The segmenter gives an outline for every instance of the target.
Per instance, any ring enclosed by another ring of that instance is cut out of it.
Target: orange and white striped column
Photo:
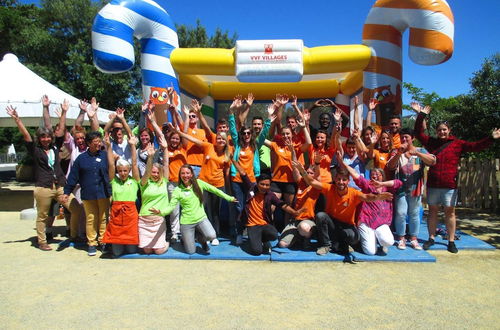
[[[423,65],[434,65],[446,62],[453,54],[454,21],[452,12],[446,0],[378,0],[371,9],[366,20],[363,31],[363,44],[372,49],[372,56],[370,62],[364,71],[364,103],[366,107],[369,99],[375,96],[379,101],[376,116],[377,125],[385,125],[390,115],[395,114],[401,114],[402,48],[402,34],[405,30],[410,29],[409,42],[409,55],[413,62]]]

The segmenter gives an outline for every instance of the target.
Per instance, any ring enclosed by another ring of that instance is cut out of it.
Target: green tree
[[[430,105],[432,109],[428,124],[428,132],[431,136],[435,134],[434,130],[438,121],[447,121],[452,129],[452,134],[461,139],[469,141],[474,141],[479,140],[491,134],[492,129],[499,126],[500,120],[500,53],[497,53],[483,62],[481,69],[474,73],[470,80],[471,88],[470,93],[447,98],[441,98],[435,92],[427,93],[421,88],[416,87],[409,83],[404,83],[403,85],[414,100],[426,105]],[[480,153],[471,153],[471,157],[479,157],[483,158],[500,157],[500,144],[496,142],[493,146]],[[410,105],[404,105],[405,109],[411,110]]]
[[[229,37],[229,31],[223,31],[219,28],[216,29],[214,35],[208,36],[205,26],[202,26],[200,20],[196,20],[196,27],[187,26],[182,24],[180,25],[176,25],[179,41],[179,46],[182,48],[224,48],[229,49],[234,47],[237,39],[237,34],[233,33],[233,37]]]

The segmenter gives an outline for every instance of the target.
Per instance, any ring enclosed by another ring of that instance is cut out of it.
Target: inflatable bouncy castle
[[[238,40],[235,49],[179,48],[175,27],[168,13],[166,0],[113,0],[99,12],[94,21],[92,39],[95,65],[103,72],[114,73],[128,71],[134,64],[134,37],[140,40],[143,95],[145,100],[152,100],[156,105],[156,115],[159,122],[166,122],[165,110],[161,105],[165,103],[166,88],[172,86],[182,97],[176,105],[194,96],[213,108],[216,102],[231,100],[235,94],[245,94],[252,92],[257,100],[270,100],[278,93],[294,94],[300,99],[336,98],[336,102],[348,110],[353,96],[362,94],[365,111],[369,100],[374,97],[379,100],[375,120],[378,125],[383,126],[391,114],[401,114],[402,34],[409,29],[409,54],[413,62],[423,65],[435,65],[446,61],[452,56],[454,25],[452,11],[445,0],[377,0],[370,11],[364,26],[361,45],[333,45],[309,48],[304,45],[302,40]]]

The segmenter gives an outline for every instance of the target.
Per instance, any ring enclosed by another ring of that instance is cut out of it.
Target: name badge
[[[191,192],[188,191],[184,192],[184,193],[186,197],[190,195],[190,193]]]
[[[100,158],[96,158],[97,163],[98,162],[101,162],[101,159]]]
[[[245,155],[245,152],[244,151],[240,151],[240,155]]]
[[[169,155],[172,156],[175,154],[173,152],[169,152]]]
[[[345,207],[348,207],[349,203],[347,201],[343,203],[344,208]]]
[[[284,149],[279,149],[279,153],[280,152],[284,153]]]

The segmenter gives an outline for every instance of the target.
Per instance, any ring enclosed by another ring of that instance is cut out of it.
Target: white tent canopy
[[[38,127],[42,121],[42,108],[41,97],[47,94],[51,102],[49,112],[53,126],[59,121],[56,112],[65,98],[70,101],[70,108],[67,114],[67,125],[72,126],[80,111],[78,98],[74,97],[51,84],[23,65],[14,54],[6,54],[0,64],[0,127],[15,127],[16,125],[13,119],[6,113],[5,109],[9,104],[16,108],[20,118],[27,127]],[[98,118],[100,123],[106,123],[109,119],[109,115],[111,111],[99,108],[98,113]]]

